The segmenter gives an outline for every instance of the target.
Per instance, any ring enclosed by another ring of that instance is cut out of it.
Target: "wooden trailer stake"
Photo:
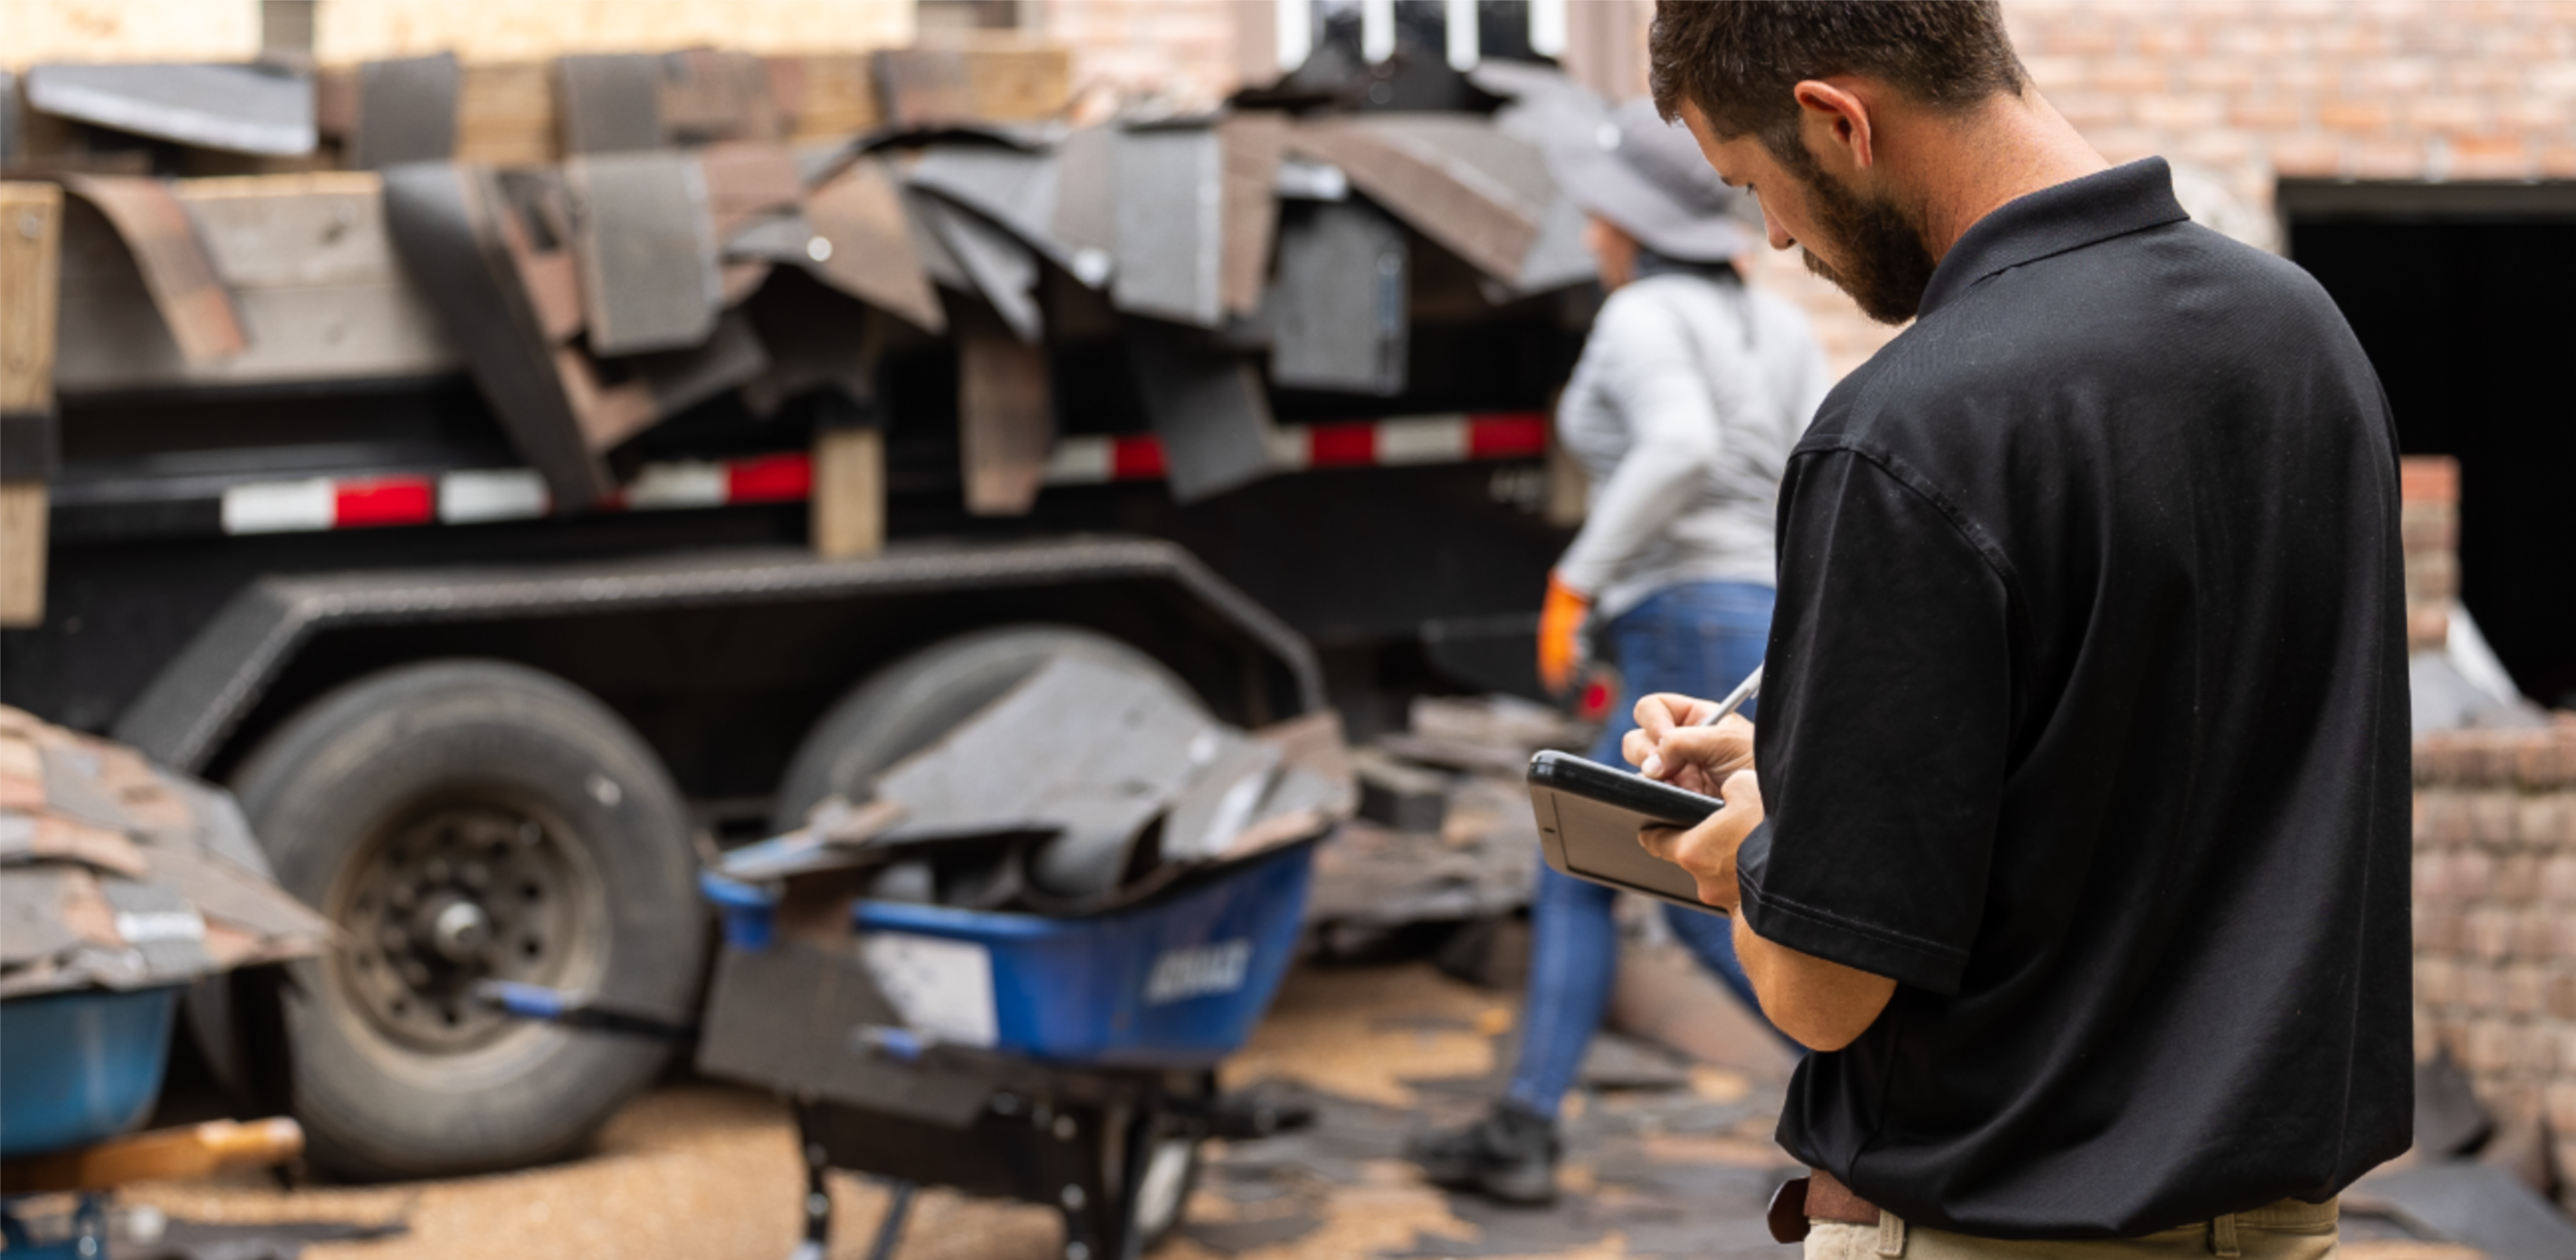
[[[0,459],[0,626],[23,627],[41,623],[44,605],[48,499],[45,480],[52,457],[53,372],[61,232],[61,189],[49,184],[0,182],[0,425],[9,426],[12,440],[22,430],[34,436],[26,442],[11,441],[7,459]]]
[[[814,449],[811,512],[812,543],[818,555],[833,559],[872,556],[882,551],[884,536],[885,494],[882,430],[871,427],[826,427],[817,430]]]

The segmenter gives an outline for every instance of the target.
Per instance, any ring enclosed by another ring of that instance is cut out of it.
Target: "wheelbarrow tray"
[[[162,1083],[179,988],[168,986],[129,991],[90,989],[10,999],[0,1004],[0,1100],[0,1158],[16,1159],[91,1145],[136,1129],[148,1116]]]
[[[1301,842],[1181,884],[1148,902],[1094,917],[1062,918],[863,900],[851,912],[870,971],[907,1026],[938,1039],[1055,1063],[1138,1068],[1210,1067],[1246,1042],[1295,958],[1311,876],[1313,844]]]

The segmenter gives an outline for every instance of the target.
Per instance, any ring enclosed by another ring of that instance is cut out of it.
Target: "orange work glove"
[[[1543,684],[1550,693],[1561,694],[1569,689],[1582,659],[1580,632],[1592,602],[1589,596],[1571,587],[1551,572],[1538,628],[1538,673]]]

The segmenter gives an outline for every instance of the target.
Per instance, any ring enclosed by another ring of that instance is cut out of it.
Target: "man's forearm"
[[[1734,916],[1733,939],[1739,959],[1768,1019],[1791,1038],[1816,1051],[1834,1051],[1848,1045],[1869,1028],[1892,998],[1895,981],[1822,959],[1767,941],[1752,929],[1738,905]]]

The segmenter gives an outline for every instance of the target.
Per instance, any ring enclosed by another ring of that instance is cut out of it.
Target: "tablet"
[[[1534,756],[1525,775],[1547,863],[1563,874],[1710,913],[1723,913],[1698,899],[1695,880],[1680,867],[1652,856],[1638,843],[1638,832],[1646,826],[1693,827],[1723,806],[1723,801],[1631,773],[1611,769],[1567,752],[1543,751]]]

